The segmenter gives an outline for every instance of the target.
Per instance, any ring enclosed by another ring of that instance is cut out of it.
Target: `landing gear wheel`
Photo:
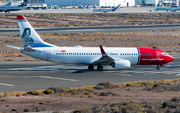
[[[114,69],[115,67],[115,62],[111,63],[111,65]]]
[[[94,70],[94,66],[93,65],[89,65],[88,68],[90,70]]]
[[[102,66],[98,66],[97,69],[99,71],[103,71],[103,67]]]
[[[158,65],[157,64],[156,70],[160,70],[160,66]]]

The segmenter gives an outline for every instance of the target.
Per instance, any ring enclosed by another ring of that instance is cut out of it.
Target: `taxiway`
[[[11,14],[38,14],[36,13],[41,14],[65,14],[69,13],[80,14],[85,14],[100,13],[105,13],[103,12],[93,12],[93,9],[49,9],[47,10],[24,10],[16,11],[12,11]],[[157,11],[159,12],[157,12],[153,10],[157,7],[123,7],[125,8],[120,8],[120,10],[116,10],[115,12],[107,12],[110,13],[122,13],[137,14],[147,14],[151,13],[155,14],[162,13],[174,13],[178,14],[180,13],[179,11],[175,12]],[[0,12],[0,14],[5,14],[4,12]]]
[[[167,25],[142,25],[126,26],[104,26],[82,27],[72,27],[50,28],[37,28],[35,29],[38,33],[39,34],[62,33],[82,33],[99,32],[135,32],[142,31],[163,30],[167,30],[180,29],[180,24],[171,24]],[[16,35],[20,33],[19,31],[20,30],[15,28],[13,29],[0,29],[0,35],[3,36],[12,35]]]

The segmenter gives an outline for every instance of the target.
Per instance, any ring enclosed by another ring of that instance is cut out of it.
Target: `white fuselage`
[[[32,48],[36,50],[36,52],[31,52],[23,51],[23,53],[33,57],[36,58],[53,62],[65,64],[65,63],[74,64],[90,64],[95,61],[101,58],[102,56],[101,52],[99,47],[44,47],[40,48]],[[116,59],[120,60],[119,59],[129,60],[131,63],[132,64],[137,64],[139,60],[138,61],[139,57],[138,48],[129,48],[111,47],[103,47],[107,54],[112,58],[116,60]]]
[[[24,6],[0,6],[0,10],[5,11],[16,11],[21,10],[27,8]]]
[[[94,9],[93,12],[110,12],[114,10],[112,8],[106,9],[108,8],[100,9],[102,8],[98,9]]]

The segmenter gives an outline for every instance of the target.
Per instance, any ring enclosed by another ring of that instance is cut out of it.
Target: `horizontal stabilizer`
[[[11,46],[12,45],[7,45],[5,46],[9,47],[20,50],[23,49],[21,47]]]

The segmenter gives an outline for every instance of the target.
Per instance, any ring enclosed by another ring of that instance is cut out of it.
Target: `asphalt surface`
[[[134,26],[99,26],[93,27],[95,26],[91,27],[74,27],[58,28],[39,28],[35,29],[38,33],[39,34],[56,33],[81,33],[98,32],[131,32],[144,31],[161,30],[167,30],[180,29],[180,24],[172,24],[168,25],[142,25],[136,26],[138,25]],[[20,33],[19,29],[0,29],[0,34],[1,36],[14,35],[20,34]]]
[[[136,65],[131,67],[132,68],[124,69],[114,69],[109,66],[110,67],[104,67],[104,71],[100,72],[95,69],[94,71],[88,71],[87,66],[65,65],[51,63],[43,61],[44,62],[36,61],[12,62],[0,62],[0,93],[3,92],[22,91],[39,90],[43,90],[47,88],[52,86],[73,87],[80,87],[90,85],[95,85],[101,82],[105,82],[110,81],[117,83],[129,82],[133,81],[146,80],[172,79],[179,78],[180,74],[180,59],[179,54],[177,55],[172,55],[175,57],[175,61],[171,62],[164,67],[163,68],[162,66],[160,70],[155,70],[156,66],[140,66]]]
[[[53,10],[49,9],[47,10],[28,10],[12,11],[9,13],[14,14],[37,14],[35,13],[44,14],[64,14],[68,13],[81,14],[90,14],[94,13],[93,10],[94,9],[51,9]],[[162,13],[174,13],[178,14],[180,13],[179,11],[175,12],[157,11],[159,12],[157,12],[153,10],[157,7],[123,7],[125,8],[120,8],[120,10],[116,10],[115,12],[107,12],[110,13],[122,13],[137,14],[147,14],[151,13],[155,14]],[[4,12],[0,12],[0,14],[5,14]],[[94,12],[97,13],[105,13],[103,12]]]

